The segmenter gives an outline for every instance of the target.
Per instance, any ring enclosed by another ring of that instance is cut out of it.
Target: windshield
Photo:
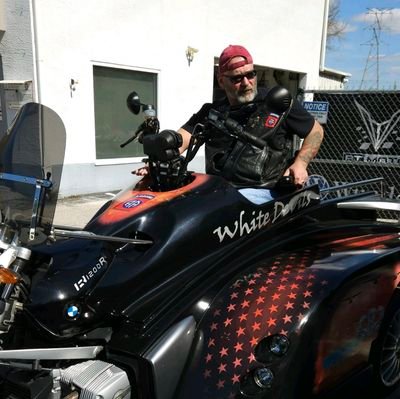
[[[7,132],[0,140],[0,206],[2,222],[14,228],[28,227],[32,228],[32,225],[43,228],[48,232],[52,225],[61,178],[65,147],[65,128],[59,116],[52,110],[42,105],[34,103],[28,103],[21,108]],[[52,186],[46,190],[44,186]]]

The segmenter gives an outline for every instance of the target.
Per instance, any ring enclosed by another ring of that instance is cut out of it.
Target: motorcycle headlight
[[[288,351],[290,346],[290,342],[287,336],[280,334],[275,334],[264,338],[258,343],[254,351],[255,358],[262,363],[270,363],[279,358],[283,357]]]
[[[253,376],[256,385],[263,389],[270,388],[274,379],[274,375],[272,371],[268,368],[259,368],[254,371]]]
[[[262,367],[258,367],[250,372],[241,379],[240,388],[240,392],[245,396],[249,397],[255,396],[270,389],[273,383],[274,379],[274,374],[270,368]]]

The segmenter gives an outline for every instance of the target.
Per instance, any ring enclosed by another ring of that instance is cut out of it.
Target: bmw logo
[[[67,309],[67,317],[71,319],[73,319],[79,316],[80,312],[79,308],[75,305],[69,305]]]

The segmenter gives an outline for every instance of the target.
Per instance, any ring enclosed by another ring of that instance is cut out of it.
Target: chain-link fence
[[[400,199],[400,91],[323,91],[308,91],[303,94],[313,93],[313,101],[325,102],[329,104],[326,123],[324,124],[325,138],[317,157],[310,166],[310,174],[320,176],[316,178],[326,186],[335,186],[357,181],[380,177],[386,179],[383,188],[385,198]],[[373,189],[380,192],[382,187],[378,184],[374,187],[355,188],[350,194]]]

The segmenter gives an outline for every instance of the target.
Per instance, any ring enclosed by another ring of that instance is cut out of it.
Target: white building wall
[[[203,103],[211,100],[213,87],[213,61],[228,44],[243,44],[251,51],[256,64],[299,72],[306,75],[306,85],[312,87],[318,86],[320,47],[323,29],[324,0],[267,0],[184,0],[153,0],[149,1],[129,0],[6,0],[8,9],[18,2],[27,19],[16,28],[25,31],[30,23],[26,9],[30,4],[33,17],[32,43],[35,50],[32,58],[28,53],[25,59],[19,57],[19,67],[11,59],[7,64],[5,79],[24,78],[30,73],[33,79],[36,68],[35,84],[37,100],[54,109],[64,121],[67,132],[67,148],[62,188],[62,195],[68,195],[119,189],[134,179],[129,172],[137,166],[133,164],[115,165],[96,165],[93,81],[93,66],[97,64],[158,72],[158,114],[162,128],[178,129]],[[189,67],[185,55],[187,45],[199,50]],[[70,90],[71,78],[78,82],[75,92]],[[9,51],[15,44],[2,40]],[[197,166],[204,162],[198,160]]]

